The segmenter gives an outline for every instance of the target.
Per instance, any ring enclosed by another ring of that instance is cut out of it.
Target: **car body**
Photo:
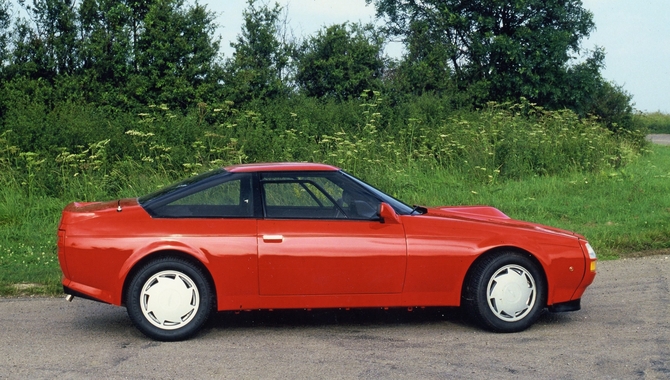
[[[584,238],[576,233],[511,219],[495,208],[482,206],[425,208],[408,206],[331,165],[307,163],[272,163],[229,166],[196,176],[143,197],[105,202],[71,203],[64,209],[58,231],[58,253],[65,293],[126,307],[131,320],[147,336],[160,340],[181,340],[196,334],[213,310],[234,311],[257,309],[463,306],[483,327],[500,332],[520,331],[531,325],[545,308],[554,311],[578,311],[583,292],[595,277],[596,254]]]

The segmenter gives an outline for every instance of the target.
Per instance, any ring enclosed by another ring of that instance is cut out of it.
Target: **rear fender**
[[[136,265],[156,253],[174,251],[191,257],[198,261],[206,267],[208,266],[209,260],[203,251],[197,248],[179,241],[163,240],[158,242],[153,242],[134,251],[132,255],[125,261],[118,274],[119,284],[121,284],[122,288],[117,294],[122,294],[124,285],[128,281],[127,277]],[[120,305],[121,300],[118,300]]]

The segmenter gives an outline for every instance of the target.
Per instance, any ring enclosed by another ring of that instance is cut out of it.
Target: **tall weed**
[[[619,137],[604,128],[594,119],[580,119],[571,111],[548,111],[525,101],[519,104],[491,104],[478,111],[451,111],[448,107],[440,108],[437,99],[423,99],[417,104],[389,106],[380,92],[369,92],[363,99],[339,103],[304,98],[302,102],[291,98],[274,104],[254,103],[253,109],[238,109],[229,101],[209,105],[201,103],[187,114],[174,112],[164,105],[150,105],[132,117],[114,114],[85,105],[79,110],[71,103],[55,106],[45,117],[33,119],[14,117],[32,124],[30,128],[7,129],[0,136],[0,164],[3,168],[2,181],[14,183],[31,196],[43,195],[70,200],[113,198],[128,193],[129,184],[151,178],[163,178],[153,182],[162,183],[220,166],[246,162],[277,161],[313,161],[333,164],[372,181],[386,182],[405,173],[445,169],[467,182],[490,184],[536,176],[549,176],[572,172],[591,172],[623,166],[645,148],[639,136]],[[27,144],[24,140],[42,127],[49,136]],[[30,115],[35,109],[26,108]]]
[[[645,202],[637,219],[630,220],[627,207],[611,210],[613,196],[604,197],[607,191],[616,191],[614,198],[626,197],[632,202],[644,188],[628,170],[630,162],[647,150],[639,133],[614,135],[594,119],[580,119],[569,111],[548,111],[527,102],[516,104],[491,104],[478,111],[451,110],[440,106],[438,98],[422,97],[420,103],[390,105],[381,93],[371,93],[363,99],[340,103],[290,99],[270,104],[257,103],[251,108],[239,109],[231,102],[200,104],[185,115],[162,105],[150,105],[135,114],[118,114],[112,110],[71,103],[43,109],[26,106],[24,115],[14,114],[15,125],[6,125],[0,136],[0,294],[18,294],[13,286],[27,281],[38,285],[30,293],[58,293],[59,275],[55,244],[57,220],[63,207],[72,200],[88,201],[140,196],[182,178],[213,168],[238,163],[268,161],[310,161],[334,164],[407,202],[423,204],[491,204],[516,217],[572,229],[594,237],[594,245],[612,258],[622,250],[667,247],[668,226],[657,221],[667,218],[667,207]],[[661,194],[668,174],[666,165],[653,173],[654,194]],[[33,139],[37,130],[49,135]],[[655,225],[647,234],[644,226]],[[558,196],[570,192],[571,198]]]

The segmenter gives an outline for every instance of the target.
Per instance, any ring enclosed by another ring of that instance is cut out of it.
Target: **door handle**
[[[277,243],[283,242],[283,235],[263,235],[263,237],[262,237],[264,242],[279,242]]]

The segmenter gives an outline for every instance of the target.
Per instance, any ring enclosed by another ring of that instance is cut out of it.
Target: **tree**
[[[241,32],[237,37],[237,41],[230,44],[234,49],[233,56],[226,61],[225,66],[224,82],[226,87],[227,97],[236,102],[244,102],[253,99],[272,98],[287,94],[289,90],[287,74],[290,54],[293,45],[281,39],[280,35],[282,31],[281,24],[282,7],[276,4],[270,9],[267,4],[258,6],[255,0],[248,0],[248,6],[243,13],[244,21]]]
[[[333,25],[323,29],[313,36],[304,41],[297,54],[296,62],[297,66],[296,81],[298,85],[308,96],[319,97],[332,97],[343,99],[359,96],[365,90],[378,90],[381,86],[381,79],[384,67],[383,50],[384,40],[374,29],[372,25],[345,24]]]
[[[403,37],[406,43],[410,42],[414,31],[419,27],[430,42],[422,45],[427,47],[441,45],[455,79],[462,89],[478,88],[476,95],[484,100],[505,100],[523,97],[542,104],[552,98],[554,88],[563,77],[572,54],[579,52],[580,41],[590,33],[594,27],[591,13],[583,8],[581,0],[482,0],[478,1],[460,0],[365,0],[376,5],[377,17],[386,17],[389,23],[386,29],[391,35]]]
[[[411,24],[405,41],[406,45],[406,54],[391,71],[390,79],[391,85],[397,88],[400,92],[417,95],[428,93],[442,94],[453,86],[452,71],[449,62],[448,52],[444,45],[432,43],[430,25],[424,21],[418,21]]]
[[[10,5],[8,1],[0,0],[0,129],[4,123],[4,116],[7,112],[6,101],[7,94],[5,89],[6,71],[6,66],[9,55],[8,46],[10,39],[9,28],[11,23],[10,16]]]
[[[139,52],[139,42],[146,15],[149,13],[151,5],[155,3],[155,0],[125,0],[121,3],[129,10],[127,21],[128,20],[132,45],[132,51],[135,53]],[[138,70],[137,62],[139,57],[135,56],[133,57],[134,67],[134,71]]]
[[[18,20],[13,31],[13,49],[6,76],[13,78],[21,76],[38,80],[47,80],[52,84],[58,83],[58,88],[70,87],[62,92],[68,99],[73,91],[87,101],[109,104],[126,108],[153,103],[164,103],[183,109],[210,96],[221,79],[218,57],[219,41],[213,38],[215,27],[213,13],[197,3],[191,5],[182,0],[32,0],[30,6],[21,1],[31,20]]]
[[[124,3],[114,0],[83,0],[80,5],[78,17],[79,19],[81,44],[80,53],[81,64],[86,76],[94,83],[118,89],[124,86],[127,81],[131,68],[129,64],[133,58],[133,51],[127,21],[130,17],[131,10]]]
[[[138,37],[135,55],[136,59],[135,94],[147,94],[143,97],[147,102],[166,103],[176,105],[183,108],[195,101],[201,101],[202,92],[198,90],[200,86],[217,82],[216,71],[219,41],[212,38],[215,28],[213,14],[197,3],[186,8],[182,0],[158,0],[150,5],[142,24],[142,32]]]
[[[619,86],[607,81],[602,81],[590,105],[589,113],[599,117],[606,127],[615,132],[619,132],[623,130],[631,130],[635,128],[634,122],[632,96]]]
[[[632,96],[621,87],[606,80],[601,76],[601,71],[604,67],[605,53],[600,47],[590,53],[588,58],[578,64],[568,67],[561,81],[555,85],[552,98],[547,103],[548,107],[554,109],[569,108],[582,117],[592,115],[598,117],[605,126],[616,133],[622,130],[629,130],[634,129]]]
[[[27,64],[27,71],[32,72],[35,77],[52,79],[56,76],[73,74],[78,69],[77,52],[77,34],[75,4],[75,0],[33,0],[32,5],[25,5],[25,1],[20,1],[29,15],[34,25],[33,29],[26,20],[17,22],[14,44],[14,64]],[[18,71],[27,72],[19,66]]]
[[[4,67],[6,58],[8,57],[8,53],[7,49],[9,41],[9,28],[11,23],[10,16],[10,5],[8,1],[4,0],[0,0],[0,72],[1,74]]]

